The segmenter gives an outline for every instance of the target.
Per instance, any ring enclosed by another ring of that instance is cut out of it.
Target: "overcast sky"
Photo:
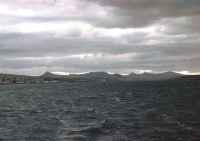
[[[117,73],[144,72],[180,71],[196,73],[194,72],[200,72],[200,0],[0,0],[0,72],[9,73],[39,75],[45,71],[78,73],[92,71],[105,71]]]

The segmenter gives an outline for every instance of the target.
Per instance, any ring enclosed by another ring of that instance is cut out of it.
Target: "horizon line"
[[[66,76],[71,75],[79,75],[91,73],[103,72],[111,75],[118,74],[124,76],[126,76],[132,74],[140,75],[145,74],[159,74],[171,72],[172,73],[176,73],[182,75],[200,75],[200,73],[198,73],[194,72],[194,73],[187,71],[164,71],[160,72],[148,71],[138,72],[134,71],[129,73],[118,73],[106,71],[90,71],[86,72],[74,73],[67,72],[57,71],[44,71],[44,72],[38,75],[25,74],[13,73],[8,73],[0,72],[1,75],[15,75],[30,76],[36,77],[37,76],[41,76],[46,73],[48,72],[53,74],[56,75]]]

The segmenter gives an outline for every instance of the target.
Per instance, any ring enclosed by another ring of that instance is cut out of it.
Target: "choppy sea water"
[[[0,86],[0,141],[200,141],[200,81],[174,81],[152,82],[81,82],[50,84],[37,84],[3,85]]]

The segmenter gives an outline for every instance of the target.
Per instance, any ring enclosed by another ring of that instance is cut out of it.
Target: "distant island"
[[[55,83],[69,81],[67,82],[82,81],[102,81],[100,82],[109,81],[119,80],[122,81],[157,81],[161,80],[180,79],[200,79],[200,76],[198,75],[184,75],[177,73],[173,72],[157,73],[158,74],[150,73],[145,73],[141,74],[131,73],[129,75],[111,74],[104,72],[91,72],[83,74],[77,74],[63,75],[59,75],[49,72],[45,72],[45,73],[39,76],[28,76],[24,75],[4,74],[0,74],[0,85],[7,84],[24,84],[29,83],[27,84],[51,83]]]

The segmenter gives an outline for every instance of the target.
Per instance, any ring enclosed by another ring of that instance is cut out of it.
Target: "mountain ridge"
[[[54,82],[73,81],[79,80],[84,81],[91,81],[89,80],[96,81],[107,81],[111,80],[130,81],[157,81],[161,80],[180,79],[200,79],[200,75],[185,75],[174,72],[154,73],[143,73],[141,74],[131,73],[127,75],[116,74],[112,74],[105,72],[101,71],[97,72],[90,72],[82,74],[78,74],[60,75],[55,74],[52,72],[48,72],[48,71],[39,76],[16,75],[14,74],[0,74],[0,84],[19,83],[43,83]]]

